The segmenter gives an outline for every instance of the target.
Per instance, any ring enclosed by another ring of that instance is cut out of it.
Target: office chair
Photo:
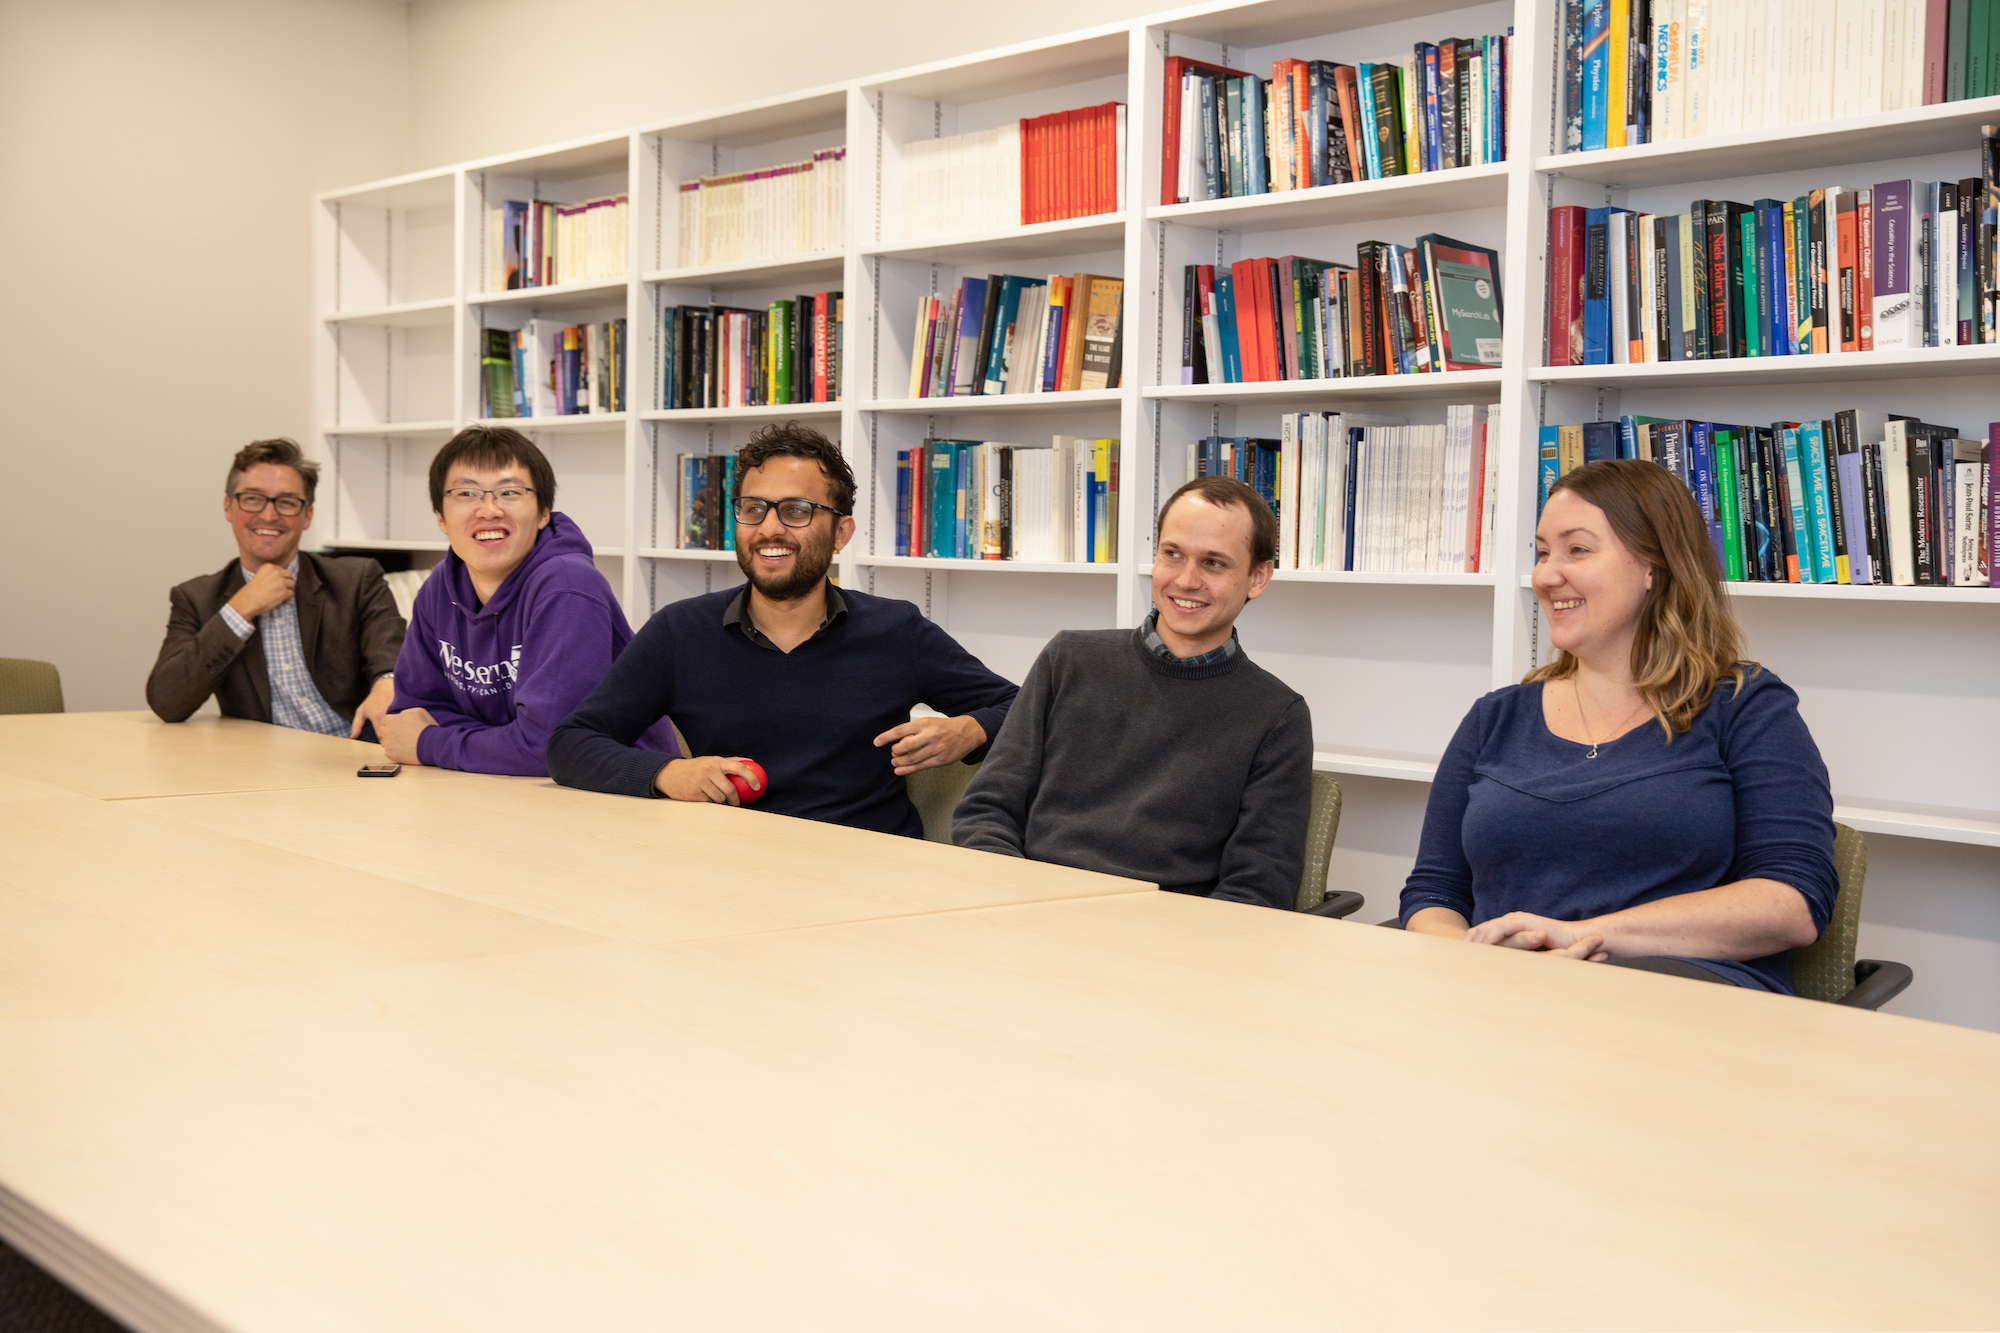
[[[919,771],[906,777],[907,794],[922,818],[925,840],[952,844],[953,811],[980,765],[972,763],[957,762]]]
[[[1791,964],[1795,991],[1801,997],[1875,1010],[1912,984],[1914,972],[1907,964],[1856,958],[1859,917],[1867,864],[1866,839],[1856,829],[1837,823],[1834,856],[1840,887],[1828,925],[1816,944],[1792,951]]]
[[[1312,793],[1304,862],[1295,908],[1299,912],[1325,917],[1343,918],[1360,909],[1366,903],[1363,895],[1349,891],[1328,892],[1326,886],[1330,857],[1341,815],[1342,795],[1338,782],[1328,774],[1315,772],[1311,774]]]
[[[61,713],[65,711],[58,670],[52,663],[26,659],[0,658],[0,714]]]

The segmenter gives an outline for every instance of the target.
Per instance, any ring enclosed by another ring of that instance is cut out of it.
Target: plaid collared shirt
[[[305,662],[298,622],[296,598],[291,598],[257,617],[271,692],[272,720],[276,725],[345,738],[351,727],[319,694]],[[226,603],[220,614],[239,639],[247,640],[253,631],[253,625]],[[296,578],[299,560],[295,555],[287,569]],[[243,570],[246,583],[253,573]]]
[[[1241,652],[1236,632],[1232,629],[1230,638],[1221,646],[1209,652],[1188,658],[1174,656],[1157,632],[1158,609],[1154,608],[1143,624],[1143,640],[1147,648],[1160,659],[1183,666],[1198,667],[1219,664]]]

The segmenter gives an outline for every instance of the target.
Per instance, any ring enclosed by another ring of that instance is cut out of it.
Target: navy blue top
[[[1585,758],[1589,746],[1556,737],[1544,723],[1541,683],[1507,687],[1476,702],[1443,755],[1429,798],[1418,856],[1400,899],[1403,923],[1423,907],[1448,907],[1475,925],[1516,910],[1570,922],[1749,878],[1767,878],[1795,887],[1805,899],[1816,928],[1825,930],[1838,891],[1829,778],[1791,690],[1767,670],[1747,670],[1743,688],[1725,678],[1688,731],[1668,741],[1656,721],[1639,726]],[[1690,959],[1742,986],[1792,994],[1789,951],[1747,961]]]
[[[997,734],[1018,687],[989,670],[908,602],[842,589],[832,615],[815,636],[787,654],[747,636],[749,621],[728,615],[742,589],[730,589],[672,603],[651,617],[580,706],[553,732],[548,745],[549,775],[565,786],[643,797],[659,796],[653,780],[672,756],[633,745],[661,717],[672,716],[696,756],[744,756],[765,768],[770,788],[757,809],[919,838],[922,822],[893,767],[889,746],[873,747],[874,737],[907,721],[915,703],[977,720],[990,739]],[[965,757],[976,763],[984,747]]]

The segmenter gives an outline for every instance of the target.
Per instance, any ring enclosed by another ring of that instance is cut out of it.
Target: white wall
[[[0,0],[0,252],[9,258],[0,358],[10,377],[0,450],[9,484],[0,558],[0,655],[54,660],[71,709],[143,708],[143,686],[165,624],[170,584],[220,567],[235,549],[219,511],[227,463],[234,450],[257,436],[310,434],[310,195],[318,189],[404,170],[408,122],[405,6],[397,0],[104,0],[57,4]]]
[[[769,0],[752,4],[697,4],[657,0],[597,0],[564,6],[544,0],[413,0],[410,29],[412,154],[418,166],[440,165],[611,130],[1151,13],[1165,7],[1159,0],[1014,0],[1001,4],[953,4],[922,0]],[[501,91],[494,72],[521,65],[526,59],[534,73]]]

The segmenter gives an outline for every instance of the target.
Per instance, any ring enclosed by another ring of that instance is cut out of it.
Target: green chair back
[[[955,808],[980,765],[959,762],[922,770],[906,777],[907,795],[920,813],[926,840],[948,844],[952,843],[953,815]]]
[[[1304,861],[1295,910],[1303,912],[1319,906],[1325,899],[1329,862],[1341,814],[1342,794],[1338,783],[1331,775],[1316,771],[1311,774],[1312,794]]]
[[[1819,941],[1809,947],[1792,950],[1791,963],[1795,991],[1800,997],[1838,1003],[1854,989],[1859,920],[1867,862],[1865,838],[1853,828],[1836,823],[1834,857],[1840,887],[1831,918]]]
[[[52,663],[26,659],[0,658],[0,714],[61,713],[65,711],[58,670]]]
[[[678,750],[679,757],[686,758],[694,757],[684,736],[676,724],[670,721],[670,725]]]

